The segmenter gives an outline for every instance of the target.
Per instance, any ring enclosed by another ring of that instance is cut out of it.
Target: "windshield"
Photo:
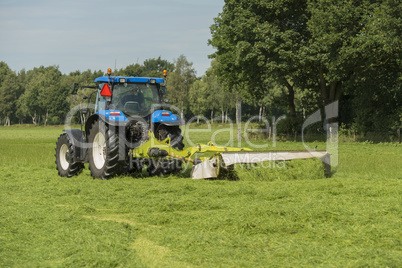
[[[115,109],[120,110],[129,115],[149,115],[153,103],[154,104],[159,104],[160,100],[157,85],[153,84],[143,83],[129,83],[127,84],[115,84],[113,87],[112,101],[110,107],[111,109]]]

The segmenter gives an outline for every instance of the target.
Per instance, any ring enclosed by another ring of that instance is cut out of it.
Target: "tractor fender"
[[[86,140],[85,133],[79,129],[63,129],[63,130],[68,136],[70,141],[71,141],[75,148],[74,153],[74,162],[84,162],[86,157],[87,152],[86,145],[85,147]]]
[[[87,139],[89,136],[89,132],[91,127],[94,122],[98,120],[102,120],[104,122],[109,126],[112,126],[120,129],[122,128],[126,129],[125,128],[130,121],[125,121],[109,120],[104,114],[100,113],[95,113],[88,118],[86,123],[85,126],[85,132]],[[125,131],[119,131],[119,140],[121,141],[125,141],[125,142],[119,142],[119,159],[125,159],[126,155],[127,155],[125,149],[126,141],[128,140],[126,140]]]
[[[87,120],[85,123],[85,134],[88,139],[89,133],[90,128],[94,122],[100,118],[99,114],[92,114]],[[106,119],[103,115],[103,119],[102,117],[101,120],[105,121]]]
[[[164,125],[171,126],[175,126],[184,125],[184,122],[181,117],[169,111],[161,110],[156,110],[158,111],[154,111],[151,116],[151,121],[153,124],[157,124],[158,123]]]
[[[84,135],[83,131],[82,131],[79,129],[63,129],[63,131],[69,136],[70,142],[71,140],[74,146],[79,146],[79,142],[81,142]]]
[[[88,138],[89,132],[89,131],[93,123],[97,120],[101,120],[110,126],[121,127],[125,127],[129,121],[121,121],[111,120],[107,119],[105,115],[101,114],[95,113],[88,118],[85,125],[85,133]]]

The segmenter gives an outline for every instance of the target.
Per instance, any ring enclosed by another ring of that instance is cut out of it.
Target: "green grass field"
[[[180,176],[158,177],[121,177],[106,181],[92,179],[87,168],[81,175],[71,178],[60,178],[54,164],[55,143],[63,128],[0,127],[0,267],[75,267],[79,266],[122,267],[231,267],[301,266],[348,267],[364,266],[402,267],[401,197],[402,187],[402,146],[397,144],[339,143],[339,166],[335,168],[332,178],[325,178],[320,161],[312,159],[287,162],[285,168],[236,167],[239,180],[190,180],[188,171]],[[293,142],[277,142],[278,149],[303,149],[302,144]],[[199,134],[194,132],[191,137],[196,142],[208,142],[209,133]],[[315,143],[319,149],[325,149],[325,143]],[[223,134],[216,139],[223,142],[226,138]]]

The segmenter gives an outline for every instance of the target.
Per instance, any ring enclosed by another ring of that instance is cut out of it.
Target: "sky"
[[[0,0],[0,61],[6,62],[11,69],[18,72],[22,69],[30,70],[35,67],[57,65],[62,73],[67,74],[77,70],[84,71],[89,69],[94,70],[120,69],[130,64],[142,63],[147,59],[160,57],[173,63],[182,53],[192,64],[198,76],[202,76],[211,64],[207,56],[214,52],[214,48],[208,45],[208,40],[211,36],[209,27],[213,24],[213,20],[222,10],[225,0],[119,0],[115,1],[93,0],[71,0],[67,1],[55,0]]]

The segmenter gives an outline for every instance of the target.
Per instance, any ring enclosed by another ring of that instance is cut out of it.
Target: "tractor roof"
[[[151,83],[151,80],[156,80],[154,81],[156,82],[152,81],[152,83],[158,83],[159,84],[164,83],[164,79],[160,78],[142,77],[133,77],[115,76],[111,76],[110,78],[106,76],[107,77],[103,76],[105,77],[100,77],[96,78],[94,82],[96,83],[99,82],[105,82],[103,83],[112,82],[116,83],[123,82],[120,80],[125,79],[125,82],[130,83]]]

